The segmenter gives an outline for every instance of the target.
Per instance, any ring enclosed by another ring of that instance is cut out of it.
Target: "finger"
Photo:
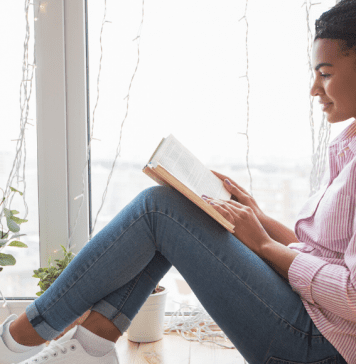
[[[247,206],[239,202],[235,199],[233,199],[234,196],[233,195],[231,200],[227,201],[226,202],[232,206],[239,208],[243,208]]]
[[[215,174],[215,175],[221,179],[223,179],[228,178],[226,176],[219,173],[213,170],[210,171]]]
[[[211,198],[205,195],[202,195],[201,197],[204,201],[209,203],[209,201]]]
[[[226,206],[222,206],[220,201],[213,200],[208,203],[211,204],[215,210],[216,210],[227,220],[232,224],[235,225],[234,219],[232,214],[227,210]]]
[[[239,203],[234,201],[235,202],[230,201],[215,199],[210,199],[205,201],[208,202],[206,203],[217,205],[215,206],[219,206],[228,211],[231,214],[232,218],[234,214],[238,215],[240,211],[246,207],[245,205]]]
[[[238,203],[240,198],[242,200],[245,194],[242,188],[231,183],[233,182],[230,181],[231,184],[228,184],[225,179],[224,181],[224,185],[227,191],[231,193],[232,197],[230,198]]]
[[[217,174],[217,177],[224,181],[225,179],[229,179],[229,180],[232,184],[233,185],[237,187],[243,192],[246,194],[248,194],[248,193],[245,189],[235,182],[233,181],[228,177],[215,171],[211,170],[211,172],[213,172],[216,176]],[[223,184],[226,185],[226,184],[227,183]]]
[[[228,205],[240,208],[242,208],[246,206],[242,204],[235,200],[222,200],[214,199],[210,197],[204,195],[201,197],[205,202],[209,203],[212,202],[217,204],[221,204],[225,203],[227,207]],[[234,197],[233,195],[232,197]]]

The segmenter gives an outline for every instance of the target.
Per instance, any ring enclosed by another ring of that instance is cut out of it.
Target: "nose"
[[[325,93],[323,88],[319,83],[319,82],[316,77],[310,91],[310,95],[314,97],[318,95],[323,94]]]

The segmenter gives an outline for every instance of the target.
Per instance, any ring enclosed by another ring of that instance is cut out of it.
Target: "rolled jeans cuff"
[[[131,320],[124,314],[121,312],[117,313],[117,309],[106,301],[105,300],[101,300],[101,301],[97,303],[92,307],[92,311],[95,311],[110,319],[116,327],[121,333],[122,334],[128,329],[131,324]]]
[[[36,306],[35,301],[26,307],[26,314],[28,319],[35,330],[42,338],[49,341],[54,339],[59,336],[61,332],[56,330],[48,324],[45,320],[40,314]]]

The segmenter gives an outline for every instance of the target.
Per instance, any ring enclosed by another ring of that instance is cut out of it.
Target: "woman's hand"
[[[232,200],[236,201],[243,205],[251,208],[258,219],[262,224],[262,220],[265,216],[255,200],[245,189],[240,186],[235,182],[226,176],[212,170],[210,171],[213,173],[224,182],[224,186],[229,192],[232,196]],[[230,187],[225,181],[226,178],[232,183]]]
[[[260,256],[262,249],[268,244],[272,243],[273,241],[264,229],[251,207],[242,204],[233,200],[226,201],[203,197],[206,202],[211,204],[221,215],[235,226],[235,232],[232,234],[243,243],[251,250],[255,253]]]

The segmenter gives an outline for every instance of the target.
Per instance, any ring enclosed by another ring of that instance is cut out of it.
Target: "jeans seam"
[[[307,336],[309,336],[309,334],[302,331],[296,328],[287,321],[277,313],[265,302],[250,288],[247,284],[226,265],[209,249],[197,238],[188,230],[176,220],[170,216],[162,212],[158,211],[153,211],[148,213],[157,213],[162,214],[177,223],[199,242],[201,246],[202,246],[211,254],[222,264],[242,283],[249,289],[251,293],[261,301],[264,305],[270,309],[273,314],[279,318],[294,330],[298,332]],[[313,339],[314,338],[323,338],[323,335],[311,335]]]
[[[140,273],[136,280],[135,280],[133,285],[130,288],[126,297],[122,304],[120,305],[120,309],[117,310],[120,311],[113,319],[117,318],[122,312],[121,311],[123,307],[133,291],[142,275],[145,269],[145,267]]]

